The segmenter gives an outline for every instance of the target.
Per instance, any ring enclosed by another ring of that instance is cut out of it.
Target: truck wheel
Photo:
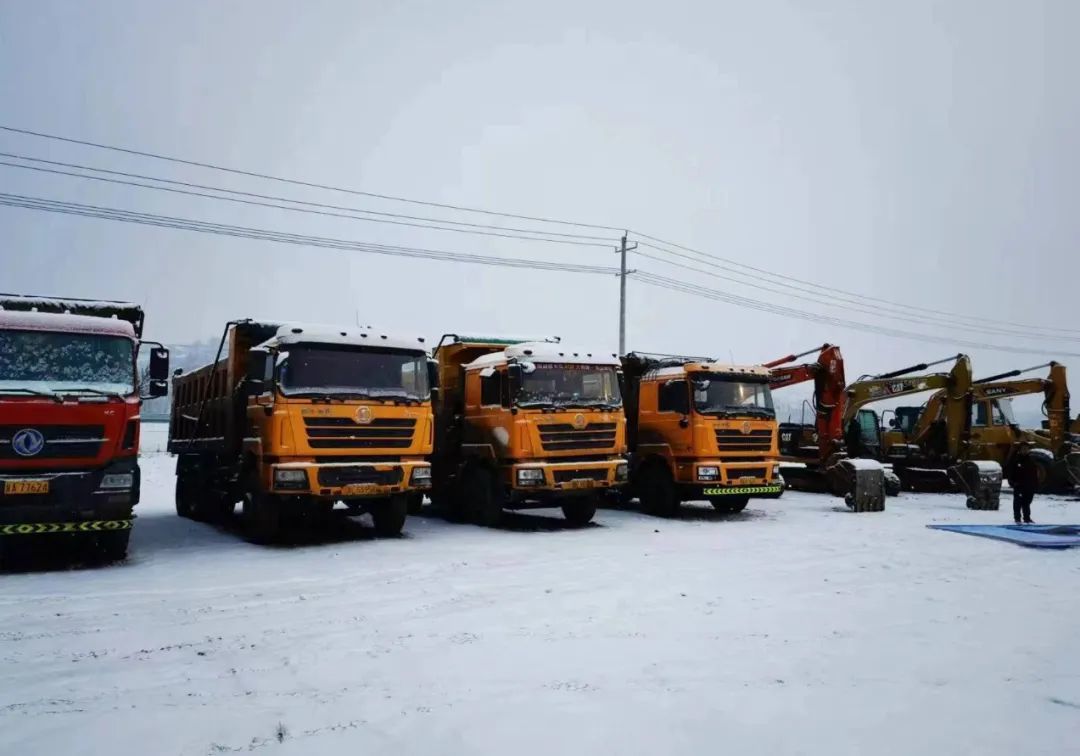
[[[419,493],[407,494],[408,502],[408,515],[418,515],[422,513],[423,499],[423,494]]]
[[[127,555],[131,529],[124,529],[110,532],[100,533],[94,536],[96,552],[97,557],[104,562],[115,562],[124,560]]]
[[[175,508],[178,516],[186,518],[192,518],[193,514],[193,505],[195,496],[192,490],[193,489],[191,477],[178,475],[176,479],[175,492]]]
[[[664,466],[657,464],[646,466],[641,472],[637,488],[642,507],[645,512],[652,515],[664,517],[671,517],[677,513],[680,503],[674,483],[669,472]]]
[[[463,487],[464,508],[472,522],[489,527],[495,527],[501,522],[503,515],[503,498],[502,493],[494,475],[484,467],[474,466],[466,472]]]
[[[409,497],[405,495],[397,495],[384,502],[372,507],[370,511],[373,521],[376,534],[381,537],[395,537],[400,535],[405,523],[409,510]]]
[[[749,497],[745,496],[724,496],[722,497],[714,497],[709,499],[710,504],[719,512],[730,514],[738,514],[745,510],[749,502]]]
[[[594,498],[581,498],[563,503],[561,507],[564,517],[568,524],[577,527],[582,527],[587,525],[591,522],[597,511],[597,500]]]
[[[250,539],[256,544],[267,544],[275,542],[280,536],[282,515],[280,503],[277,498],[268,494],[247,492],[243,504],[243,516],[245,531]]]

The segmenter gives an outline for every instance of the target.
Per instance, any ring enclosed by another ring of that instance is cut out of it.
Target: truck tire
[[[719,512],[730,514],[737,514],[743,512],[748,505],[749,501],[749,496],[723,496],[721,497],[714,497],[709,499],[710,504]]]
[[[501,489],[493,473],[486,468],[476,465],[466,471],[463,483],[463,508],[473,523],[488,527],[495,527],[502,521],[504,500]]]
[[[408,515],[419,515],[422,513],[423,501],[423,494],[419,493],[412,493],[407,495],[408,501]]]
[[[583,527],[589,524],[595,516],[598,506],[597,498],[593,497],[572,499],[562,504],[561,508],[565,519],[567,523],[575,527]]]
[[[646,466],[641,470],[637,488],[643,511],[654,516],[667,517],[675,516],[681,503],[678,497],[677,491],[671,476],[666,467],[659,464],[651,464]]]
[[[405,495],[397,495],[370,508],[376,534],[381,537],[395,537],[400,536],[409,512],[409,497]]]
[[[276,542],[280,537],[282,530],[282,515],[281,504],[277,497],[259,492],[247,492],[243,504],[243,516],[245,532],[251,541],[258,544],[268,544]]]
[[[97,558],[104,563],[118,562],[126,559],[131,531],[127,529],[99,533],[94,536],[94,545]]]
[[[192,478],[188,475],[177,475],[175,487],[175,508],[178,516],[191,519],[193,516],[193,506],[197,494],[193,491]]]

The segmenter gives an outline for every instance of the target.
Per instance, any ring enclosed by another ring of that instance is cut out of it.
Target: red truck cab
[[[137,362],[143,318],[140,307],[125,303],[0,295],[0,554],[15,540],[40,535],[45,548],[88,538],[107,561],[124,558],[140,489],[138,452],[141,399],[164,395],[167,391],[168,351],[156,344],[150,355],[148,394],[140,397]]]

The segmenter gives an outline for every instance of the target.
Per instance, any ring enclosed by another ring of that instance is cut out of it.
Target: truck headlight
[[[781,473],[781,466],[778,464],[774,464],[772,469],[772,473],[773,477],[779,477]]]
[[[133,487],[134,483],[134,475],[131,473],[112,473],[103,475],[99,487],[103,489],[129,489]]]
[[[697,476],[699,480],[714,481],[719,478],[719,468],[716,466],[699,466],[697,469]]]
[[[538,486],[544,484],[544,470],[537,468],[522,468],[517,471],[517,484],[520,486]]]
[[[413,468],[410,478],[410,484],[417,486],[430,486],[432,478],[431,473],[431,468],[427,466]]]
[[[276,488],[297,489],[305,489],[307,486],[307,472],[303,469],[275,469],[274,474],[274,484]]]
[[[626,481],[628,478],[628,472],[629,468],[628,463],[623,462],[617,465],[615,471],[615,481]]]

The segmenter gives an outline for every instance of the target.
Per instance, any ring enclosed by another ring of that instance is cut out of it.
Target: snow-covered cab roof
[[[140,306],[129,302],[27,295],[0,293],[0,310],[77,315],[108,319],[117,319],[131,323],[136,338],[141,338],[145,314]]]
[[[771,375],[771,370],[760,365],[744,366],[716,362],[690,362],[682,365],[663,367],[645,374],[644,379],[670,379],[693,375],[695,373],[706,373],[720,375],[729,375],[733,378],[743,377],[752,380],[768,381]]]
[[[136,336],[135,328],[130,322],[116,318],[33,311],[0,310],[0,330],[17,330],[62,333],[73,333],[127,337],[134,340]]]
[[[527,342],[507,346],[504,350],[483,355],[464,367],[468,370],[496,367],[506,364],[519,364],[528,363],[589,365],[618,367],[622,364],[615,353],[592,352],[581,349],[575,349],[555,342]]]
[[[426,352],[425,340],[422,336],[412,338],[391,334],[367,327],[339,327],[330,325],[314,324],[288,323],[280,325],[274,336],[260,344],[255,348],[274,348],[299,343],[354,346],[405,350],[415,352]]]

